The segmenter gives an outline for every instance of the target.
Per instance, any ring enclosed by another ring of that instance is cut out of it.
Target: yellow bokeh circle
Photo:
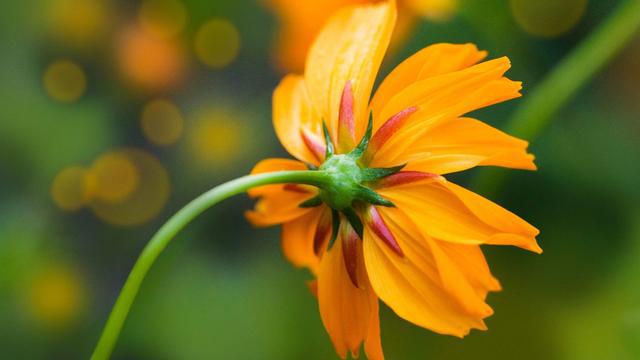
[[[43,78],[43,84],[46,91],[53,99],[63,102],[73,102],[79,99],[85,91],[87,82],[85,72],[80,66],[73,62],[66,60],[57,60],[49,65],[46,69]]]
[[[125,193],[118,186],[128,189],[133,188],[123,201],[114,202],[99,196],[94,196],[89,205],[96,216],[107,223],[118,226],[130,226],[143,224],[158,215],[168,200],[170,189],[170,184],[167,172],[158,159],[146,151],[133,148],[122,148],[105,154],[100,158],[111,157],[119,162],[126,158],[127,163],[132,165],[135,170],[136,178],[136,186],[131,186],[131,180],[118,181],[118,177],[114,178],[115,182],[114,192],[110,195],[116,194],[120,195]],[[131,176],[127,166],[123,166],[122,162],[111,168],[120,176]],[[100,185],[96,185],[96,195],[101,192]],[[123,170],[126,174],[121,173]]]
[[[140,6],[138,16],[139,22],[142,28],[150,34],[162,37],[171,37],[180,33],[183,29],[187,20],[187,11],[181,0],[144,0]]]
[[[566,33],[576,26],[584,14],[588,4],[588,0],[509,0],[512,13],[516,21],[521,28],[531,35],[548,38],[556,37]]]
[[[437,21],[449,19],[454,15],[458,8],[458,0],[405,0],[404,3],[409,8],[417,15],[428,19]]]
[[[245,139],[246,133],[242,127],[242,122],[231,112],[224,110],[212,109],[201,112],[194,120],[189,132],[189,146],[192,157],[203,167],[225,166],[229,165],[240,156],[243,150],[246,146]]]
[[[45,10],[50,32],[55,37],[66,44],[78,47],[83,47],[99,44],[99,40],[107,31],[109,23],[112,18],[111,10],[111,2],[104,0],[51,0],[46,3],[48,6]]]
[[[225,19],[212,19],[200,27],[196,34],[194,44],[195,52],[198,58],[205,64],[211,67],[220,68],[227,66],[234,61],[239,52],[241,40],[239,32],[233,24]]]
[[[150,102],[145,105],[142,112],[140,123],[142,131],[147,139],[156,145],[163,146],[169,145],[175,143],[181,136],[183,128],[183,118],[179,109],[171,102],[167,100],[158,99]]]
[[[120,152],[110,152],[99,157],[94,163],[91,168],[90,178],[93,189],[93,197],[98,200],[110,203],[119,203],[124,201],[135,191],[139,184],[139,175],[138,170],[133,162],[124,154]]]
[[[36,320],[43,325],[49,327],[62,327],[74,321],[82,311],[82,309],[86,302],[85,298],[86,292],[83,283],[77,273],[71,269],[60,265],[49,266],[39,271],[28,284],[28,306],[29,310]]]
[[[51,196],[56,205],[62,209],[71,211],[80,209],[90,200],[91,194],[91,188],[88,183],[87,170],[79,166],[70,166],[63,169],[57,174],[52,183],[50,190]]]

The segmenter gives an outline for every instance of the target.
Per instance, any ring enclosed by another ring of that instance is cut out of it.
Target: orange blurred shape
[[[86,290],[80,277],[78,272],[64,265],[48,265],[38,271],[28,284],[27,301],[28,309],[31,314],[38,323],[44,327],[61,328],[69,325],[74,322],[82,311],[85,304]]]
[[[90,209],[102,220],[110,224],[118,226],[129,226],[143,224],[157,216],[164,207],[168,199],[170,188],[169,178],[166,170],[157,158],[146,151],[133,148],[121,148],[110,152],[99,157],[91,168],[94,180],[95,194],[89,203]]]
[[[143,133],[148,140],[154,144],[160,146],[170,145],[176,142],[181,136],[183,128],[183,118],[179,109],[170,101],[161,99],[157,99],[151,101],[144,106],[140,121],[140,125]]]
[[[149,34],[136,27],[132,27],[125,30],[119,37],[116,50],[119,69],[126,79],[133,85],[144,90],[163,90],[175,86],[183,79],[186,68],[184,52],[178,44],[170,40],[157,37]]]
[[[84,71],[80,66],[73,62],[66,60],[56,60],[47,67],[43,76],[43,84],[46,91],[51,98],[61,102],[73,102],[78,100],[84,93],[86,89],[86,76]]]
[[[68,166],[61,170],[54,179],[51,185],[50,192],[53,200],[59,208],[70,211],[77,210],[87,204],[91,197],[91,191],[87,175],[87,170],[79,166]]]

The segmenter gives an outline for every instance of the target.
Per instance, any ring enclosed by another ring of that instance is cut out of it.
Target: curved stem
[[[605,65],[629,42],[640,27],[640,0],[626,0],[591,34],[580,44],[558,65],[547,76],[523,102],[509,121],[505,124],[505,131],[513,135],[529,140],[534,141],[551,121],[556,113]],[[475,187],[487,193],[495,192],[502,184],[506,178],[505,172],[498,172],[493,169],[485,169],[475,180]]]
[[[212,206],[225,199],[244,192],[254,187],[270,184],[285,183],[299,183],[320,186],[326,184],[327,178],[322,171],[283,171],[244,176],[220,185],[206,192],[190,202],[169,219],[155,234],[143,250],[130,273],[111,312],[98,343],[91,358],[93,360],[104,360],[110,357],[125,320],[142,282],[156,259],[178,232],[197,216]]]

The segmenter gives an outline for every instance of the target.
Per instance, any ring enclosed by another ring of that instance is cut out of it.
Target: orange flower
[[[378,0],[265,0],[266,5],[279,17],[280,25],[276,41],[275,61],[280,69],[295,72],[303,70],[305,60],[309,47],[329,17],[342,7],[367,3],[380,2]],[[455,11],[458,5],[458,0],[399,0],[399,15],[392,41],[395,44],[402,43],[413,28],[419,18],[424,18],[436,21],[449,18]]]
[[[283,224],[282,243],[284,253],[293,264],[309,268],[317,277],[316,289],[322,321],[339,355],[344,359],[349,351],[356,357],[362,342],[369,359],[383,359],[379,333],[378,298],[382,300],[402,318],[438,333],[463,337],[473,328],[486,329],[483,319],[491,315],[493,310],[485,302],[488,291],[500,291],[500,284],[491,274],[479,244],[513,245],[538,253],[542,251],[535,241],[538,230],[510,212],[476,194],[446,180],[445,175],[481,165],[489,165],[534,170],[533,156],[526,152],[527,143],[464,115],[474,110],[520,96],[521,84],[502,76],[511,66],[506,57],[480,63],[487,53],[471,45],[438,44],[427,47],[407,59],[388,75],[369,102],[376,74],[388,45],[396,18],[395,3],[386,2],[345,8],[332,16],[315,41],[308,55],[304,76],[290,75],[284,78],[275,91],[273,120],[276,133],[285,148],[299,160],[265,159],[254,168],[253,173],[312,168],[328,174],[332,185],[320,188],[295,184],[263,186],[250,191],[250,195],[259,198],[254,210],[247,212],[248,219],[257,226]]]

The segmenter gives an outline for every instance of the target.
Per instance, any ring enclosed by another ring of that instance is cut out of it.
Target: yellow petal
[[[470,312],[446,289],[429,244],[414,226],[404,224],[400,226],[387,215],[394,212],[399,215],[398,209],[386,208],[380,210],[404,253],[404,257],[400,256],[378,238],[372,230],[366,227],[363,244],[366,267],[370,281],[377,295],[399,316],[417,325],[442,334],[447,334],[461,337],[467,334],[472,328],[486,329],[482,319],[491,314],[491,310],[483,301],[479,301],[481,309]]]
[[[312,193],[302,193],[284,190],[277,193],[266,195],[260,198],[253,209],[245,212],[245,216],[254,226],[265,227],[283,223],[291,221],[311,211],[309,208],[302,208],[298,205],[316,195]]]
[[[368,104],[375,78],[389,43],[396,17],[395,1],[386,1],[375,4],[348,7],[339,11],[330,18],[316,39],[309,52],[305,68],[305,78],[312,101],[327,123],[335,143],[336,139],[340,99],[347,80],[352,81],[355,104],[354,109],[357,140],[361,137],[366,126]]]
[[[358,281],[361,288],[356,288],[351,281],[346,270],[342,249],[341,239],[339,237],[331,248],[325,252],[320,263],[318,274],[318,298],[321,317],[325,327],[339,356],[345,359],[349,350],[356,358],[361,345],[365,341],[365,351],[369,359],[383,359],[380,338],[378,316],[378,301],[367,278],[361,248],[359,252]]]
[[[293,75],[289,75],[282,80],[274,92],[273,99],[273,123],[276,134],[281,143],[290,154],[300,160],[315,164],[319,164],[319,159],[314,154],[304,140],[302,135],[303,131],[313,134],[318,140],[322,140],[322,122],[320,117],[311,104],[304,79],[300,76]]]
[[[324,211],[329,211],[325,206],[313,208],[313,209],[304,215],[298,218],[283,224],[282,231],[282,248],[284,254],[290,262],[299,267],[306,267],[316,272],[319,262],[319,258],[314,249],[314,240],[319,220]]]
[[[482,197],[447,181],[435,182],[422,181],[399,186],[377,189],[378,193],[393,202],[417,225],[424,234],[438,240],[464,244],[475,244],[512,245],[538,253],[542,251],[534,239],[540,231],[512,213]]]
[[[426,132],[443,121],[457,118],[471,111],[520,96],[521,84],[508,79],[502,76],[511,67],[508,58],[501,58],[478,64],[462,70],[427,78],[413,83],[397,93],[384,104],[377,118],[386,120],[400,111],[412,106],[418,106],[419,110],[411,116],[406,122],[382,148],[375,154],[375,158],[384,161],[390,161],[398,156],[424,137]]]
[[[466,68],[475,64],[487,56],[486,51],[479,51],[475,45],[471,44],[453,44],[442,43],[429,46],[419,51],[405,60],[392,71],[383,81],[378,88],[372,100],[371,107],[374,112],[374,130],[378,128],[386,119],[380,118],[381,110],[389,99],[412,83],[435,76],[457,71]]]
[[[408,163],[404,170],[411,170],[443,174],[465,170],[477,166],[498,166],[521,169],[535,170],[534,156],[526,152],[528,146],[527,142],[511,136],[480,121],[468,118],[460,118],[443,122],[426,132],[424,138],[418,140],[412,147],[408,148],[393,161]]]

